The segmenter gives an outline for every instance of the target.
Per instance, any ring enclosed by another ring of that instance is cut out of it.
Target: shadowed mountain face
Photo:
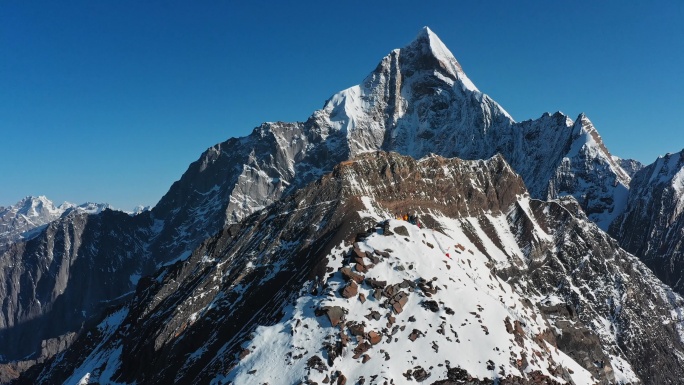
[[[409,378],[442,385],[469,379],[483,384],[497,377],[501,383],[617,383],[676,384],[684,373],[679,358],[684,349],[680,335],[682,300],[585,217],[572,198],[559,202],[542,202],[529,198],[522,181],[501,156],[473,162],[432,156],[418,161],[393,153],[369,153],[339,165],[330,174],[206,240],[187,259],[165,267],[153,276],[143,278],[129,302],[110,309],[102,322],[81,335],[69,349],[27,373],[20,383],[231,383],[285,383],[331,379],[402,382]],[[423,228],[401,221],[382,222],[397,212],[417,213]]]
[[[152,210],[132,217],[107,212],[93,217],[70,215],[59,219],[29,241],[16,244],[0,255],[0,265],[4,268],[0,279],[3,328],[0,332],[0,351],[3,361],[25,360],[16,371],[61,351],[87,323],[98,319],[100,307],[133,296],[139,279],[175,262],[197,257],[192,252],[209,237],[238,225],[253,213],[286,198],[289,203],[296,191],[326,175],[339,163],[373,150],[395,151],[418,159],[431,153],[468,159],[503,159],[518,175],[532,198],[544,200],[565,197],[567,206],[586,213],[588,219],[604,228],[625,209],[629,177],[609,153],[593,125],[583,114],[574,120],[560,113],[542,115],[539,119],[517,123],[495,102],[476,88],[451,53],[433,32],[426,28],[410,44],[387,55],[362,83],[335,94],[304,123],[264,123],[246,137],[231,139],[210,148],[195,161]],[[407,203],[419,198],[423,208],[439,204],[443,215],[466,215],[470,207],[478,207],[474,194],[448,198],[449,207],[422,195],[419,184],[413,191],[404,191]],[[407,210],[400,195],[386,209]],[[511,197],[509,190],[488,191],[489,196]],[[242,242],[254,242],[259,237],[250,232]]]
[[[91,215],[73,212],[47,225],[41,235],[27,242],[14,244],[0,259],[2,270],[0,292],[3,303],[3,313],[0,319],[0,343],[5,357],[11,359],[22,358],[34,354],[37,348],[47,352],[64,346],[72,334],[79,331],[83,323],[94,315],[99,315],[102,310],[133,286],[142,269],[152,269],[151,261],[145,259],[146,251],[140,242],[146,236],[140,231],[139,221],[125,213],[108,210],[99,215]],[[33,336],[43,337],[48,341],[42,342]]]
[[[611,225],[610,234],[620,241],[622,247],[638,256],[666,283],[672,286],[679,293],[684,292],[683,274],[684,270],[684,217],[682,213],[684,209],[684,161],[683,152],[662,156],[654,163],[637,172],[631,182],[628,205],[626,212]]]

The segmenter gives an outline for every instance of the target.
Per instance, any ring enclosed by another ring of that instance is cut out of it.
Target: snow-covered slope
[[[502,383],[615,383],[676,384],[684,374],[681,312],[684,301],[656,279],[640,261],[617,246],[616,242],[588,221],[572,197],[553,203],[530,199],[521,180],[500,155],[485,161],[465,161],[434,156],[419,160],[378,151],[338,165],[332,173],[208,239],[186,259],[164,267],[152,277],[143,277],[129,303],[111,310],[99,325],[81,334],[72,347],[27,374],[20,383],[89,383],[112,384],[190,383],[279,384],[330,380],[351,383],[406,383],[418,380],[439,384],[462,383],[483,384],[495,378]],[[384,221],[404,211],[418,213],[422,228],[397,220]]]
[[[257,327],[252,338],[243,343],[243,358],[227,377],[218,377],[216,383],[257,384],[270,383],[333,382],[344,376],[351,385],[364,380],[371,384],[434,381],[457,377],[528,379],[540,377],[563,383],[569,379],[578,384],[596,384],[591,373],[557,348],[548,324],[539,309],[532,306],[505,281],[493,275],[487,259],[480,253],[475,254],[474,247],[461,232],[456,238],[431,229],[422,229],[399,220],[390,220],[386,225],[394,235],[373,234],[358,244],[350,256],[346,248],[339,248],[330,255],[328,266],[338,271],[327,279],[323,293],[310,294],[305,288],[293,304],[285,310],[285,316],[274,325]],[[349,270],[365,278],[358,284],[343,274]]]
[[[612,225],[609,233],[621,241],[622,247],[638,256],[666,282],[671,285],[679,292],[684,292],[684,240],[684,152],[661,156],[652,164],[638,171],[632,180],[627,211]]]
[[[107,204],[86,203],[78,205],[66,202],[56,207],[52,202],[44,196],[32,197],[34,196],[28,196],[17,203],[7,207],[0,207],[0,251],[10,245],[10,244],[23,239],[27,239],[36,234],[44,225],[57,219],[68,211],[77,211],[92,214],[96,214],[107,208],[112,208]]]

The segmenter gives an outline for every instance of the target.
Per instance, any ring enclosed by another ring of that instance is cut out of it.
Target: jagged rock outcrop
[[[640,261],[617,246],[616,242],[581,215],[576,216],[563,205],[530,199],[521,180],[501,156],[473,162],[432,156],[418,161],[394,153],[369,153],[339,165],[330,174],[208,239],[185,260],[166,266],[153,276],[143,278],[127,304],[112,308],[102,323],[82,334],[70,348],[44,364],[32,368],[19,383],[79,381],[130,383],[240,383],[248,377],[261,384],[276,374],[290,382],[344,379],[349,382],[403,379],[402,375],[437,383],[458,379],[500,378],[501,383],[552,383],[573,379],[577,383],[616,383],[675,384],[682,377],[681,298],[660,283]],[[402,222],[377,224],[400,208],[418,213],[426,229]],[[348,281],[354,281],[366,302],[339,294]],[[382,233],[404,225],[409,236]],[[361,257],[366,273],[356,272]]]
[[[627,209],[623,215],[614,222],[610,229],[610,234],[620,241],[621,247],[638,256],[666,283],[672,286],[680,293],[684,292],[684,215],[684,152],[662,156],[652,164],[637,172],[631,182]]]

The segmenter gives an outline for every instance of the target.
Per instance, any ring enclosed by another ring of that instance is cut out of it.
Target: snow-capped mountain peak
[[[440,75],[455,81],[455,85],[459,85],[465,90],[480,93],[480,92],[471,80],[467,77],[460,64],[452,53],[435,33],[426,26],[422,29],[414,40],[408,45],[400,50],[400,60],[411,62],[413,67],[419,70],[424,69],[434,71],[436,75]]]
[[[74,211],[92,214],[96,214],[107,208],[111,208],[110,204],[90,203],[90,202],[79,205],[67,202],[65,202],[58,206],[45,196],[27,196],[15,204],[7,207],[0,207],[0,250],[6,247],[13,242],[23,239],[27,239],[36,234],[35,230],[59,218],[66,213]]]
[[[474,92],[480,92],[472,81],[467,77],[460,64],[452,53],[441,40],[430,28],[426,26],[419,33],[414,41],[404,48],[404,52],[420,52],[422,59],[430,56],[437,60],[439,69],[444,71],[454,80],[458,79],[464,88]],[[421,58],[420,55],[415,58]]]
[[[23,199],[14,206],[17,213],[29,217],[34,217],[54,214],[59,212],[59,209],[46,197],[41,195],[37,197],[32,196],[28,196]]]

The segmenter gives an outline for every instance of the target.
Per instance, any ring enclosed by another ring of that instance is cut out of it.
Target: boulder
[[[364,317],[370,320],[370,319],[379,320],[383,317],[382,316],[378,311],[373,310]]]
[[[363,324],[359,323],[354,323],[348,326],[348,327],[351,334],[355,336],[364,336],[365,332],[365,327]]]
[[[325,371],[327,367],[323,361],[319,356],[315,355],[311,357],[310,357],[307,362],[307,367],[313,369],[314,369],[321,373]]]
[[[402,312],[403,311],[403,307],[398,303],[394,303],[393,305],[392,303],[393,310],[398,314]]]
[[[341,293],[342,297],[349,299],[350,298],[357,296],[358,292],[358,286],[355,281],[349,281],[347,285],[344,288]]]
[[[337,326],[345,317],[345,309],[339,306],[332,306],[330,307],[326,307],[322,310],[324,310],[333,327]]]
[[[337,379],[337,385],[346,385],[347,379],[345,378],[347,377],[342,374],[340,374]]]
[[[410,335],[409,336],[409,340],[414,341],[422,335],[423,335],[423,333],[417,329],[413,329]]]
[[[427,310],[431,310],[429,311],[435,312],[439,311],[439,306],[437,302],[433,300],[428,300],[427,301],[423,301],[420,305]]]
[[[395,227],[393,230],[396,234],[409,237],[409,233],[406,227],[402,225],[402,226]]]
[[[427,379],[431,374],[426,371],[426,370],[419,366],[419,367],[414,368],[413,373],[412,372],[413,377],[417,382],[421,382]]]
[[[372,345],[375,345],[381,342],[381,338],[382,338],[380,334],[374,331],[370,331],[368,334],[368,339]]]
[[[348,281],[351,280],[355,281],[358,284],[362,283],[364,279],[364,275],[358,274],[352,271],[350,267],[344,267],[340,269],[341,274],[342,274],[344,279]]]
[[[342,330],[339,333],[341,346],[344,347],[346,347],[347,346],[349,342],[349,338],[346,333]]]
[[[353,249],[353,256],[356,257],[363,258],[366,256],[365,252],[361,250],[358,244],[359,243],[355,243]]]
[[[428,281],[424,280],[426,279],[420,278],[417,285],[420,290],[425,293],[425,295],[429,297],[433,294],[436,294],[437,290],[433,283],[433,281]]]
[[[390,230],[390,226],[389,221],[386,221],[382,223],[382,234],[386,236],[394,235],[392,234],[394,233]]]
[[[385,297],[389,298],[393,298],[396,293],[397,293],[398,289],[399,288],[395,285],[389,285],[385,287],[382,293]]]
[[[363,354],[368,351],[371,347],[371,345],[366,341],[360,343],[354,348],[353,352],[355,353],[353,357],[354,359],[358,359]]]
[[[381,281],[371,278],[366,278],[365,281],[371,288],[376,289],[382,289],[386,287],[387,283],[386,281]]]
[[[389,302],[391,306],[392,306],[396,313],[401,313],[408,300],[408,295],[407,293],[402,291],[398,291],[394,296],[392,296]]]
[[[248,356],[251,352],[249,349],[245,349],[240,353],[239,358],[241,360]]]

